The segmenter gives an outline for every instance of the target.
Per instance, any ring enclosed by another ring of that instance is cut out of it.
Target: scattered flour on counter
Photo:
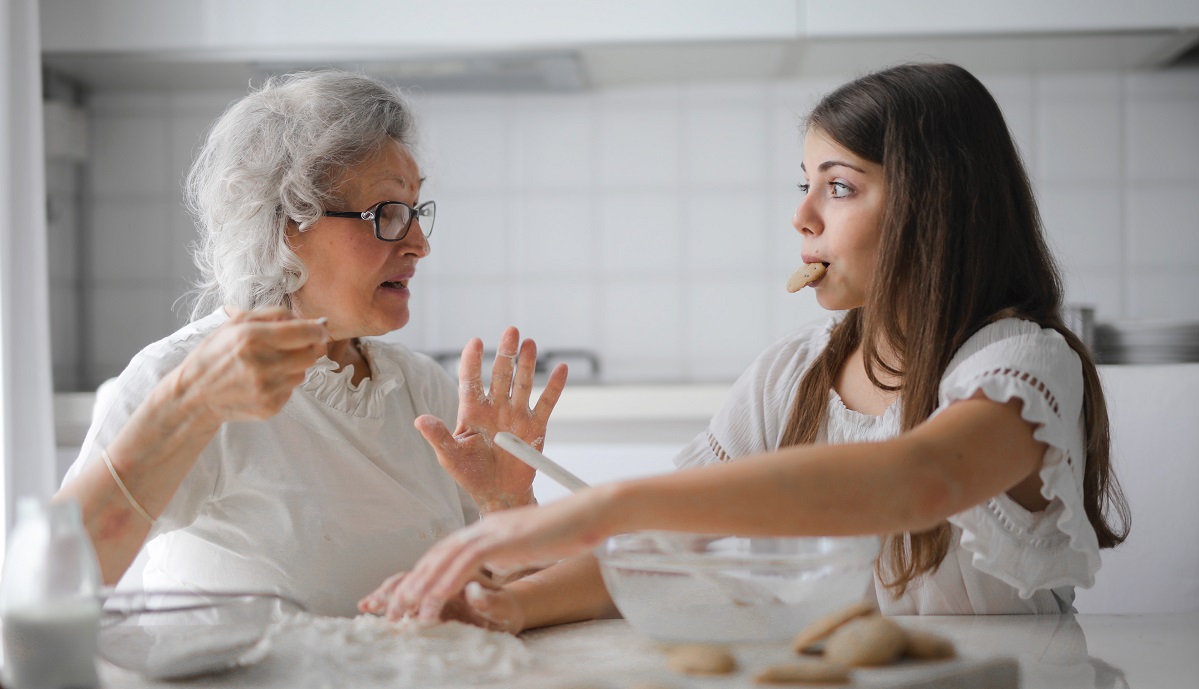
[[[429,623],[408,619],[392,622],[380,617],[365,614],[354,618],[336,618],[299,613],[277,624],[273,636],[277,642],[303,649],[310,680],[320,679],[317,685],[340,689],[385,687],[394,688],[456,686],[506,679],[531,666],[532,658],[524,643],[513,635],[484,629],[459,622]]]

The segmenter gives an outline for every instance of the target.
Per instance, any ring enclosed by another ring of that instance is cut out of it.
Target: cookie
[[[792,274],[788,280],[787,285],[788,292],[794,293],[811,283],[823,277],[826,271],[826,267],[821,263],[808,263],[803,265]]]
[[[902,655],[907,646],[907,635],[899,625],[886,617],[874,615],[849,621],[834,632],[824,644],[824,657],[826,661],[850,667],[877,666],[886,665],[895,661]]]
[[[874,606],[865,602],[860,602],[856,604],[821,617],[810,624],[798,633],[793,639],[792,646],[796,653],[804,653],[814,644],[825,639],[838,628],[850,620],[877,612]]]
[[[737,668],[736,660],[728,648],[722,646],[706,645],[682,645],[669,649],[667,663],[669,668],[678,673],[690,675],[723,675],[733,673]]]
[[[905,629],[906,643],[904,655],[917,660],[932,660],[949,658],[955,656],[955,648],[952,641],[927,631]]]
[[[850,671],[847,667],[823,661],[813,660],[773,665],[764,669],[753,677],[757,684],[843,684],[848,682],[850,677]]]

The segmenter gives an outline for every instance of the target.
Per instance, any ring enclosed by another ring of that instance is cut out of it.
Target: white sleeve
[[[777,342],[761,354],[733,384],[725,400],[710,422],[707,430],[695,437],[673,460],[678,469],[730,461],[742,457],[778,449],[801,377],[827,342],[828,333],[836,320],[832,319],[814,324]]]
[[[1081,360],[1059,333],[1026,321],[1007,319],[987,326],[965,344],[941,381],[938,407],[934,416],[956,401],[968,399],[980,392],[1001,404],[1016,398],[1022,400],[1022,418],[1035,425],[1034,437],[1048,446],[1041,467],[1042,494],[1051,504],[1042,512],[1030,513],[1004,493],[948,519],[962,530],[961,545],[972,553],[973,566],[1015,587],[1022,598],[1028,598],[1037,590],[1069,585],[1090,586],[1099,567],[1098,539],[1085,514],[1083,498],[1083,473],[1085,465],[1083,410],[1083,381]]]
[[[177,346],[178,340],[170,344],[165,341],[151,345],[136,355],[119,377],[104,384],[98,392],[90,426],[78,456],[64,477],[64,484],[75,478],[90,462],[100,461],[100,452],[109,446],[156,385],[186,357],[188,350]],[[161,534],[191,525],[213,495],[220,470],[219,452],[214,441],[206,447],[187,474],[148,534],[147,541]]]

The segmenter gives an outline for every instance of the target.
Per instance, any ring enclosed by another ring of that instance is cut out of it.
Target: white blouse
[[[474,502],[439,465],[434,453],[412,425],[420,414],[434,414],[453,427],[457,408],[457,386],[437,363],[396,344],[363,340],[363,350],[373,374],[354,388],[352,366],[335,373],[336,363],[324,356],[315,364],[279,414],[263,421],[225,423],[201,454],[149,534],[143,585],[147,590],[240,591],[274,591],[295,598],[313,612],[328,615],[356,615],[356,602],[389,575],[409,568],[438,538],[478,518]],[[70,481],[110,443],[151,389],[209,334],[228,319],[222,309],[141,350],[116,381],[111,394],[101,395],[80,455],[65,478]]]
[[[1083,499],[1084,441],[1082,361],[1058,333],[1027,321],[1007,318],[982,328],[954,355],[941,380],[936,415],[956,401],[970,398],[980,391],[994,401],[1023,400],[1022,417],[1037,426],[1033,437],[1048,445],[1040,472],[1047,509],[1031,513],[1003,493],[949,518],[953,534],[951,549],[936,571],[918,578],[898,600],[889,594],[876,575],[873,594],[886,614],[975,614],[1054,613],[1071,611],[1075,586],[1090,587],[1100,563],[1097,538],[1085,514]],[[783,339],[764,352],[737,381],[707,429],[674,458],[680,468],[721,462],[778,449],[801,377],[827,344],[833,327],[844,315],[839,315]],[[847,409],[836,392],[830,390],[825,424],[819,431],[818,442],[842,443],[882,441],[900,434],[900,400],[876,417]]]

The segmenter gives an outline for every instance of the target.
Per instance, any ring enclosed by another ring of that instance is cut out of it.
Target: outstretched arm
[[[445,601],[455,596],[481,565],[503,570],[534,563],[556,561],[588,550],[610,535],[645,529],[655,529],[751,535],[855,535],[927,530],[952,515],[1036,478],[1047,447],[1033,437],[1034,426],[1020,417],[1021,401],[1004,404],[978,398],[959,402],[921,426],[890,441],[865,444],[792,447],[730,463],[598,487],[543,507],[507,511],[449,536],[430,550],[389,594],[389,612],[435,618]]]

